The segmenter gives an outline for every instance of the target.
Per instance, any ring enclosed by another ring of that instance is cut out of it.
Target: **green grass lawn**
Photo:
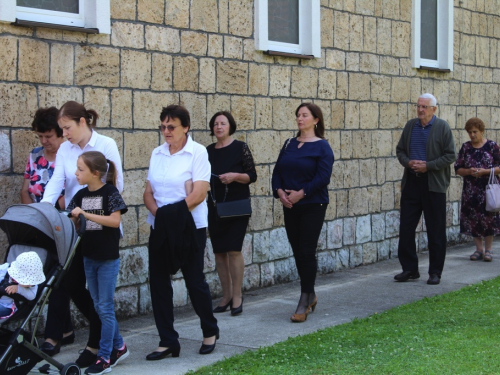
[[[196,374],[408,374],[500,374],[500,277],[446,294],[422,300],[345,324],[318,331],[312,334],[293,338],[273,346],[247,352],[198,370]]]

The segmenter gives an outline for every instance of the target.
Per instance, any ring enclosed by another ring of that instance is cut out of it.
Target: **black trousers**
[[[89,338],[86,346],[94,348],[99,348],[99,343],[101,335],[101,322],[95,310],[93,301],[88,290],[86,288],[86,280],[83,263],[83,258],[81,246],[80,244],[76,250],[72,263],[60,285],[62,290],[56,291],[56,295],[49,301],[49,306],[52,305],[52,301],[62,295],[62,298],[58,300],[52,308],[49,308],[47,319],[47,325],[50,332],[45,331],[45,337],[56,339],[51,332],[56,332],[53,326],[58,326],[57,330],[63,330],[67,332],[65,328],[66,324],[63,318],[68,317],[70,309],[68,295],[76,306],[89,322]]]
[[[429,266],[428,273],[441,275],[444,265],[446,253],[446,245],[447,241],[446,232],[446,193],[429,192],[427,173],[421,178],[409,172],[409,177],[401,196],[400,227],[398,253],[399,260],[402,267],[403,271],[418,271],[418,257],[416,252],[415,235],[416,229],[423,211],[426,224],[428,241],[429,257]]]
[[[162,265],[165,264],[162,253],[149,251],[149,277],[151,297],[154,317],[160,338],[159,346],[166,347],[179,346],[178,335],[174,328],[174,319],[173,290],[170,275]],[[200,323],[203,334],[203,337],[211,337],[217,334],[219,330],[213,311],[211,294],[203,272],[204,264],[204,251],[206,243],[206,228],[196,229],[196,233],[199,250],[192,262],[180,268],[181,269],[192,304],[196,313],[200,319]],[[155,230],[151,228],[152,233]]]
[[[318,241],[326,214],[327,204],[305,204],[303,205],[295,205],[290,209],[283,206],[285,227],[288,239],[291,245],[301,283],[301,293],[313,293],[317,270],[317,261],[316,252]]]
[[[49,302],[44,336],[45,340],[49,338],[57,341],[61,341],[63,337],[63,333],[67,333],[73,331],[74,329],[71,318],[70,305],[70,297],[67,291],[61,286],[57,289],[53,290],[49,298]]]

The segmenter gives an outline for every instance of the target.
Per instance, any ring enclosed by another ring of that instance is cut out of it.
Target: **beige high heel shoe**
[[[315,309],[318,301],[317,296],[316,296],[314,301],[308,306],[305,313],[301,314],[293,314],[290,318],[291,321],[295,323],[299,323],[303,322],[307,320],[307,317],[310,312],[314,312]]]

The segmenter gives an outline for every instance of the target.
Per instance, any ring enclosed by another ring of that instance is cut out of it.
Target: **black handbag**
[[[250,198],[239,200],[225,202],[228,190],[228,185],[225,185],[225,191],[224,198],[222,202],[216,202],[214,195],[212,194],[212,190],[210,190],[210,195],[216,210],[217,216],[222,219],[224,218],[239,217],[251,216],[252,212],[251,203]],[[215,189],[215,183],[214,186]]]
[[[217,214],[219,218],[242,217],[247,216],[251,216],[252,212],[250,198],[245,199],[226,202],[222,202],[216,203],[216,208]]]

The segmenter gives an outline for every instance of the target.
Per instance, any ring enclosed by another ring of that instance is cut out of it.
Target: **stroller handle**
[[[80,224],[79,228],[76,228],[77,233],[79,236],[80,237],[85,233],[86,229],[86,220],[83,214],[79,214],[78,219],[79,217],[80,223]],[[58,211],[71,218],[71,212],[66,210],[64,210]]]
[[[83,214],[80,214],[79,217],[80,222],[80,226],[77,230],[78,234],[80,237],[85,233],[86,229],[86,220]]]

